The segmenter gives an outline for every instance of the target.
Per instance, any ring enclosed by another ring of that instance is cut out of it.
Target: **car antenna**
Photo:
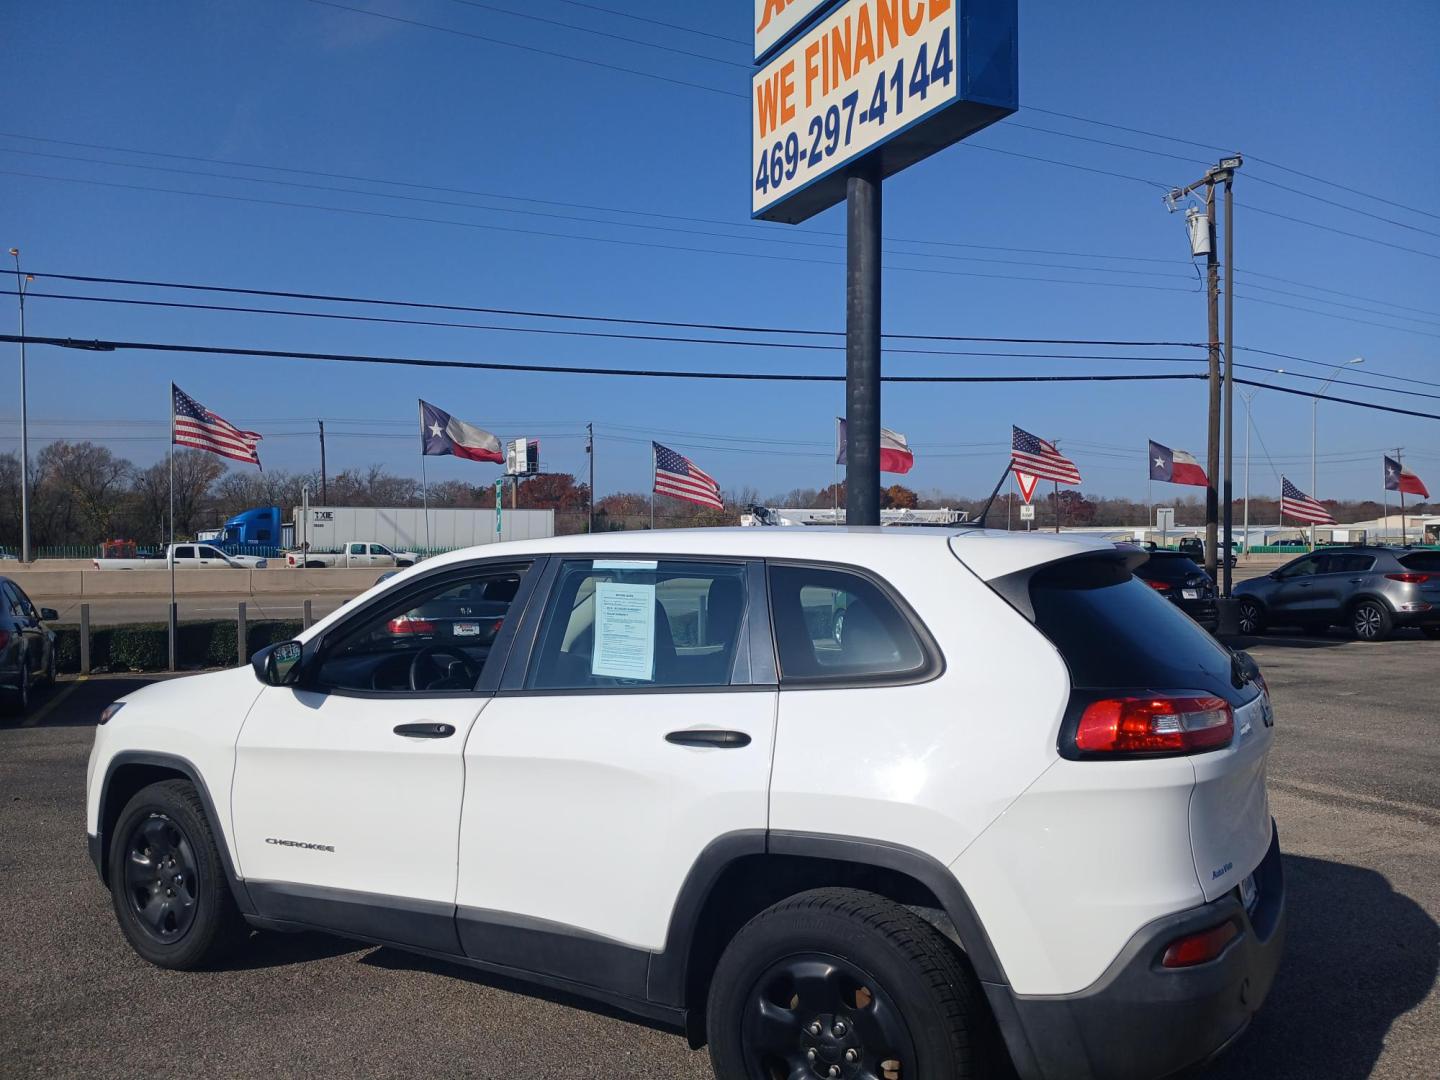
[[[978,527],[985,527],[987,516],[1001,488],[1005,482],[1011,471],[1011,463],[1007,461],[1007,464],[990,495],[976,519],[975,522]]]

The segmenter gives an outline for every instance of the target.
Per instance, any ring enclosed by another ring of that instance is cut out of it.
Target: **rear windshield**
[[[1420,571],[1440,571],[1440,551],[1422,551],[1405,555],[1399,559],[1402,565],[1411,570]]]
[[[1074,687],[1081,689],[1199,690],[1211,692],[1238,704],[1254,695],[1235,689],[1231,653],[1176,607],[1132,575],[1122,559],[1085,559],[1065,561],[1042,569],[1031,577],[1029,593],[1036,625],[1056,647],[1068,665]]]
[[[1180,581],[1205,572],[1191,559],[1183,554],[1153,554],[1135,571],[1136,575],[1147,579]]]

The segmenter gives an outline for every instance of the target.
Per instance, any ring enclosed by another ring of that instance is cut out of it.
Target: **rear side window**
[[[1069,667],[1074,687],[1081,689],[1203,690],[1236,702],[1243,700],[1233,685],[1232,656],[1205,631],[1156,592],[1131,575],[1123,559],[1084,559],[1064,561],[1041,569],[1032,576],[1029,592],[1036,625],[1060,652]]]
[[[562,566],[545,611],[538,645],[527,676],[527,689],[570,690],[636,690],[730,685],[743,627],[747,601],[745,565],[671,560],[568,560]]]
[[[1409,570],[1435,572],[1440,572],[1440,551],[1424,551],[1411,553],[1399,558],[1399,562]]]
[[[1327,557],[1326,573],[1361,573],[1370,571],[1374,566],[1376,561],[1375,556],[1355,553],[1349,554],[1332,554]]]
[[[195,549],[190,546],[182,546],[175,549],[174,557],[178,559],[186,559],[195,558]]]
[[[911,681],[927,676],[937,664],[925,646],[913,622],[879,584],[861,574],[836,568],[771,564],[769,568],[770,596],[782,685]]]

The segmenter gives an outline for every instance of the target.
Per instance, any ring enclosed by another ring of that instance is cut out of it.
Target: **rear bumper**
[[[1278,831],[1255,875],[1259,896],[1254,915],[1247,914],[1235,892],[1207,905],[1155,920],[1135,935],[1103,976],[1085,992],[1046,997],[1014,995],[1006,986],[986,984],[986,990],[1018,1072],[1024,1080],[1154,1080],[1180,1073],[1215,1057],[1242,1033],[1270,990],[1283,950],[1285,934],[1285,895]],[[1216,960],[1189,968],[1167,970],[1159,965],[1166,946],[1176,938],[1215,926],[1232,919],[1242,932]]]

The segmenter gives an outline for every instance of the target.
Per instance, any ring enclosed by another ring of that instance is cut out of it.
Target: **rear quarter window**
[[[1203,690],[1238,703],[1252,695],[1239,693],[1234,686],[1232,654],[1172,604],[1133,576],[1123,558],[1068,560],[1043,568],[1030,577],[1029,594],[1035,624],[1060,652],[1070,670],[1073,685],[1079,689]]]
[[[1435,572],[1440,572],[1440,551],[1424,551],[1420,552],[1414,552],[1401,557],[1398,561],[1409,570]]]

